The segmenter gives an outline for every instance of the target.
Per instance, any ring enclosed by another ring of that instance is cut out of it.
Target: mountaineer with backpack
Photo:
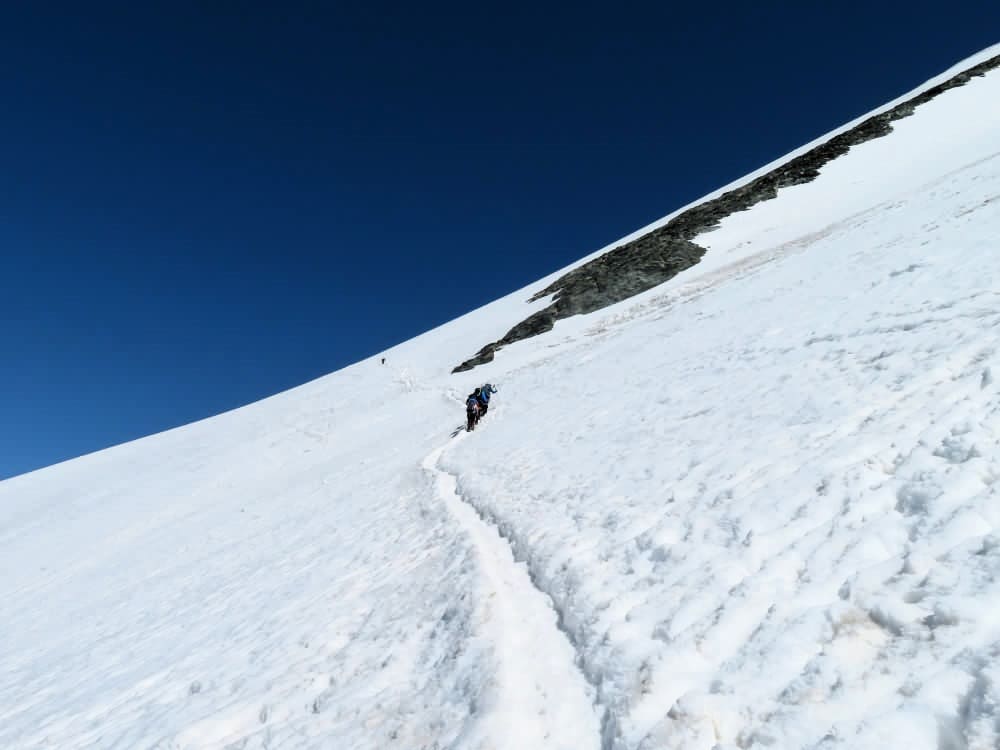
[[[488,410],[489,402],[491,394],[496,393],[497,389],[490,383],[486,383],[485,385],[477,389],[480,412],[480,417],[485,416]]]
[[[480,403],[479,399],[480,389],[477,388],[467,399],[466,403],[467,409],[467,432],[471,432],[475,427],[480,417]]]

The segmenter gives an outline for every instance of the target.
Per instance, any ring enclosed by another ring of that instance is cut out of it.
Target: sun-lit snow
[[[1000,200],[1000,70],[941,95],[894,125],[894,134],[855,147],[808,184],[789,188],[696,240],[710,250],[702,263],[662,286],[599,313],[562,320],[550,333],[509,346],[491,364],[454,376],[449,368],[542,305],[523,303],[546,279],[385,353],[292,391],[212,419],[0,483],[0,748],[559,748],[731,750],[738,748],[995,748],[1000,746]],[[500,387],[479,430],[462,431],[464,394],[486,380]]]

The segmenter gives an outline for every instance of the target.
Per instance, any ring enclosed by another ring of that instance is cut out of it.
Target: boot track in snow
[[[497,668],[492,680],[489,703],[485,706],[471,746],[501,749],[544,748],[554,750],[598,750],[601,746],[601,721],[594,703],[594,691],[576,665],[574,649],[558,626],[551,600],[534,586],[524,564],[516,562],[508,543],[458,494],[456,478],[438,467],[443,446],[424,458],[423,468],[433,477],[436,491],[452,516],[472,542],[482,576],[481,613],[484,634],[495,648]]]

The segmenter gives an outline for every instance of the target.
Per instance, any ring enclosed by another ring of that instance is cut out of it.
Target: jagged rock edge
[[[851,147],[886,135],[892,131],[891,123],[912,115],[916,108],[943,93],[1000,66],[1000,54],[971,67],[882,113],[874,115],[849,130],[835,136],[748,183],[686,210],[665,224],[570,271],[530,298],[529,303],[554,294],[552,304],[517,324],[501,338],[484,346],[473,356],[454,368],[451,373],[459,373],[493,360],[496,351],[504,346],[551,330],[557,320],[579,314],[591,313],[659,285],[699,262],[706,250],[692,241],[694,237],[718,227],[722,220],[735,212],[747,210],[758,203],[775,198],[779,189],[810,182],[817,177],[821,168],[849,151]]]

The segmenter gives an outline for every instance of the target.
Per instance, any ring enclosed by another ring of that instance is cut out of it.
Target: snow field
[[[326,746],[331,742],[353,747],[422,747],[461,736],[481,689],[480,671],[489,661],[490,644],[477,637],[473,625],[475,580],[471,549],[429,488],[427,477],[400,444],[409,441],[415,424],[449,420],[449,404],[436,393],[417,392],[380,405],[342,376],[332,394],[321,387],[315,400],[299,393],[94,456],[4,485],[2,564],[5,638],[0,643],[0,746],[7,748],[273,748]],[[399,411],[411,414],[412,423],[392,442]]]
[[[1000,364],[1000,253],[1000,156],[993,155],[919,187],[755,262],[656,295],[571,333],[551,356],[507,375],[495,423],[446,457],[445,466],[457,474],[465,495],[504,529],[561,611],[603,704],[617,719],[619,748],[878,747],[996,747],[1000,742],[996,656],[1000,648],[1000,618],[987,603],[1000,601],[997,480],[1000,407],[993,376]]]

